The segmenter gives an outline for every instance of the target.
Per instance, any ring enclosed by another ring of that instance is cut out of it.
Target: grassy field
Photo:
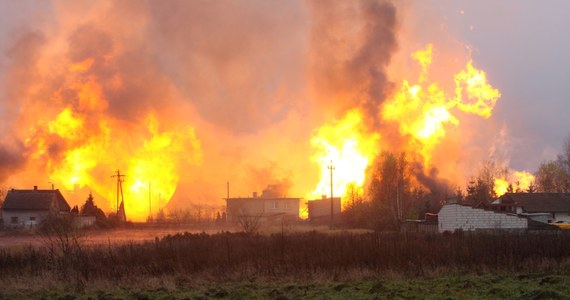
[[[38,288],[23,287],[0,292],[0,299],[175,299],[344,299],[529,299],[570,299],[570,276],[561,275],[531,274],[529,275],[467,275],[409,279],[365,277],[359,280],[336,281],[320,280],[304,281],[290,280],[270,281],[266,280],[235,282],[205,282],[201,279],[195,280],[191,277],[183,276],[154,278],[143,282],[128,284],[95,283],[86,287],[49,285]]]
[[[214,298],[239,299],[250,298],[287,299],[307,298],[336,299],[356,298],[369,299],[447,299],[485,298],[492,299],[570,299],[570,234],[566,232],[537,233],[421,234],[412,233],[348,232],[323,233],[314,231],[269,234],[217,233],[179,233],[142,242],[95,244],[86,243],[72,235],[65,234],[45,237],[42,246],[31,245],[0,249],[0,295],[5,298],[96,299],[193,299]]]

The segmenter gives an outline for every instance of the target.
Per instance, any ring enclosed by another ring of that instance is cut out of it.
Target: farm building
[[[38,190],[36,185],[33,190],[17,190],[13,189],[7,192],[2,208],[4,228],[25,227],[33,227],[38,225],[50,215],[63,216],[69,216],[70,211],[70,207],[58,189],[52,190]]]
[[[533,220],[545,223],[562,224],[570,224],[570,193],[507,193],[492,203],[491,206],[494,210],[502,212],[507,212],[527,217]]]
[[[323,196],[322,199],[311,200],[307,201],[308,217],[309,222],[315,223],[324,222],[330,222],[331,212],[331,198],[327,198],[326,196]],[[341,206],[341,197],[334,197],[332,201],[333,218],[336,218],[336,220],[340,220]]]
[[[240,218],[256,218],[263,222],[272,221],[278,222],[283,221],[295,221],[299,219],[299,206],[300,198],[275,197],[270,195],[263,195],[259,198],[254,192],[251,198],[226,198],[226,220],[229,222],[238,222]]]
[[[526,217],[477,208],[469,206],[454,203],[444,205],[438,213],[438,228],[439,232],[462,230],[466,231],[504,229],[514,230],[527,229],[529,226],[529,221]]]

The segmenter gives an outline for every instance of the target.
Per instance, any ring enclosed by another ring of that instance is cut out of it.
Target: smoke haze
[[[399,90],[402,72],[395,72],[394,62],[404,61],[400,49],[422,48],[405,40],[414,35],[402,30],[406,7],[389,1],[217,1],[167,1],[50,1],[37,7],[25,1],[19,4],[1,3],[9,10],[26,12],[5,20],[0,42],[4,54],[1,61],[0,128],[7,133],[0,140],[0,183],[27,186],[55,181],[63,189],[91,187],[104,197],[113,198],[114,182],[109,177],[118,168],[127,173],[131,197],[146,197],[145,187],[155,184],[162,201],[159,206],[182,206],[197,202],[220,203],[225,194],[226,182],[231,181],[231,196],[248,196],[255,190],[283,196],[304,196],[316,186],[322,171],[311,160],[311,138],[319,127],[343,118],[351,108],[363,111],[364,134],[380,133],[383,151],[408,151],[414,147],[409,136],[401,132],[394,122],[385,121],[382,114],[383,104]],[[439,173],[434,167],[424,167],[420,158],[412,154],[416,176],[426,187],[440,190],[451,181],[456,184],[471,166],[457,166],[464,148],[472,144],[464,135],[451,129],[446,145],[434,150],[434,162],[455,158],[454,165],[446,164]],[[145,214],[144,208],[132,207],[140,215]],[[84,199],[70,200],[80,204]]]

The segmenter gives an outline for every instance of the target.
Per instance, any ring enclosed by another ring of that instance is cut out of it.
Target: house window
[[[271,201],[270,209],[277,209],[277,201],[273,201],[272,203]]]
[[[30,221],[35,221],[36,219],[36,217],[30,217]]]
[[[11,217],[11,224],[18,224],[18,217]]]
[[[284,203],[284,209],[287,209],[285,210],[289,209],[289,204],[288,203]]]

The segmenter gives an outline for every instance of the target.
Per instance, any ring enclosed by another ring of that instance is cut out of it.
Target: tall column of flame
[[[116,184],[110,176],[118,168],[127,174],[124,184],[125,207],[129,220],[144,220],[148,214],[149,181],[153,184],[153,207],[160,208],[166,205],[175,191],[182,167],[200,160],[200,143],[196,137],[193,128],[186,125],[163,130],[158,115],[149,111],[138,125],[111,116],[106,112],[110,104],[105,97],[101,83],[88,72],[95,62],[92,58],[79,63],[70,65],[68,74],[59,92],[52,97],[55,104],[63,104],[59,113],[52,120],[41,119],[30,130],[26,143],[30,157],[45,167],[52,182],[66,190],[87,187],[106,198],[108,205],[98,205],[115,210]],[[118,76],[112,79],[117,88],[121,88],[121,78]],[[84,198],[71,200],[81,204],[88,195],[76,195]]]
[[[347,185],[352,184],[360,188],[364,184],[365,178],[365,172],[370,160],[374,158],[380,151],[380,135],[377,133],[371,133],[367,131],[363,122],[362,112],[356,108],[347,113],[343,119],[332,125],[326,125],[319,128],[311,140],[311,143],[315,150],[311,160],[320,166],[322,175],[320,181],[315,189],[305,197],[308,199],[316,199],[321,197],[321,195],[329,195],[330,187],[330,179],[324,175],[328,173],[328,165],[332,162],[335,168],[333,183],[334,193],[340,196],[345,195]]]
[[[429,83],[429,68],[432,62],[433,45],[429,46],[411,55],[420,65],[422,69],[416,84],[405,80],[401,83],[400,87],[381,107],[381,117],[386,122],[395,122],[402,137],[406,141],[405,150],[420,155],[423,165],[430,167],[433,151],[446,135],[446,126],[460,126],[459,118],[453,113],[454,110],[489,118],[496,103],[500,96],[500,92],[487,83],[486,74],[482,71],[475,68],[470,60],[466,64],[465,69],[457,73],[453,79],[455,86],[454,93],[448,94],[435,82]],[[323,126],[316,131],[312,141],[315,151],[313,159],[322,169],[321,179],[314,191],[309,195],[313,196],[323,192],[328,183],[326,166],[332,159],[337,167],[335,189],[340,195],[344,194],[347,183],[354,183],[361,188],[365,180],[367,166],[380,151],[380,133],[374,133],[363,125],[361,113],[358,109],[353,109],[338,123]]]

